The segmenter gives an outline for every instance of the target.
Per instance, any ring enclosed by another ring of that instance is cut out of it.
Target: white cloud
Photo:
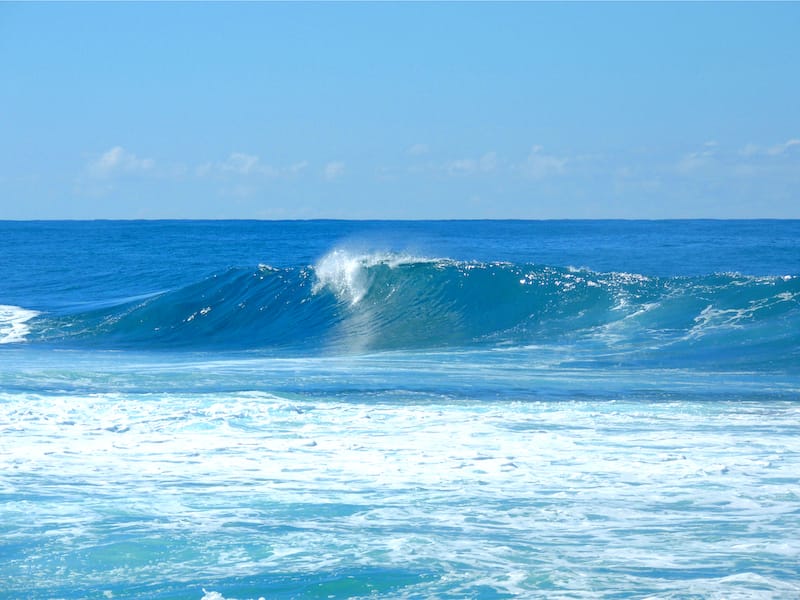
[[[739,151],[740,155],[748,157],[757,155],[778,156],[783,154],[791,148],[795,146],[800,146],[800,139],[793,138],[782,143],[769,147],[765,148],[752,143],[748,143]]]
[[[154,160],[147,158],[141,158],[119,146],[115,146],[103,154],[98,158],[89,163],[88,170],[91,175],[97,177],[108,177],[122,173],[138,173],[150,171],[154,168],[155,164]]]
[[[283,167],[277,167],[262,163],[258,156],[239,152],[233,152],[224,161],[213,163],[207,163],[196,168],[195,171],[198,176],[221,175],[256,176],[273,178],[296,175],[308,166],[308,161],[302,161]]]
[[[710,151],[702,151],[700,152],[693,152],[686,155],[677,163],[676,168],[678,172],[686,174],[709,165],[712,161],[712,157],[714,156],[714,152]]]
[[[445,164],[444,170],[450,174],[467,174],[475,171],[477,167],[477,161],[473,159],[459,159],[453,160]]]
[[[333,161],[326,164],[323,170],[323,175],[326,179],[330,181],[335,179],[339,177],[344,173],[345,167],[344,162],[338,161]]]
[[[425,144],[419,143],[415,144],[408,148],[407,153],[412,156],[419,156],[424,155],[429,153],[429,147]]]
[[[800,145],[800,139],[793,138],[783,143],[772,147],[767,150],[767,154],[772,155],[777,155],[782,154],[791,148],[791,147]]]
[[[495,170],[497,166],[497,156],[495,152],[488,152],[478,159],[467,158],[454,160],[450,161],[444,165],[443,170],[449,174],[454,175],[463,175],[477,173],[487,173]]]
[[[259,164],[259,158],[254,155],[250,155],[243,153],[235,152],[230,155],[227,160],[220,164],[220,168],[223,170],[246,175],[257,170],[261,170],[262,168]]]
[[[550,176],[563,174],[566,170],[568,159],[542,153],[544,147],[537,145],[532,147],[531,152],[522,166],[522,173],[533,179],[542,179]]]
[[[675,170],[679,173],[684,174],[688,174],[692,172],[709,166],[716,163],[717,150],[718,144],[714,141],[708,141],[703,144],[703,149],[685,154],[674,166]]]
[[[301,172],[306,169],[309,163],[304,160],[290,165],[281,169],[281,172],[288,175],[295,175]]]
[[[278,169],[270,165],[262,164],[258,156],[239,152],[235,152],[230,154],[226,160],[215,165],[217,171],[224,173],[229,173],[246,176],[249,175],[260,175],[270,177],[277,177],[280,173]]]

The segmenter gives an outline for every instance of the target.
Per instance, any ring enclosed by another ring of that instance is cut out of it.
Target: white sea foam
[[[0,305],[0,344],[15,343],[25,341],[27,335],[30,331],[27,322],[39,314],[39,312],[22,308],[17,306],[5,305]]]
[[[746,323],[758,318],[759,312],[773,310],[788,310],[794,307],[800,294],[785,291],[773,296],[750,301],[746,306],[739,308],[719,308],[709,303],[694,319],[694,325],[687,334],[687,338],[699,338],[712,331],[727,329],[741,329]]]
[[[205,599],[241,597],[213,581],[271,573],[353,572],[353,565],[433,571],[435,577],[397,592],[394,597],[476,596],[479,589],[523,597],[545,597],[541,590],[555,587],[563,596],[589,598],[602,589],[648,589],[658,598],[685,592],[704,597],[734,597],[755,584],[779,594],[794,592],[798,586],[784,575],[757,581],[729,575],[761,560],[789,565],[796,551],[797,499],[785,482],[794,480],[800,466],[799,410],[793,403],[679,402],[476,402],[400,392],[375,400],[294,399],[257,391],[218,393],[115,393],[43,395],[3,392],[0,401],[0,488],[13,500],[0,505],[3,527],[23,537],[45,536],[31,524],[48,528],[41,547],[73,565],[66,585],[108,584],[108,573],[99,567],[114,556],[117,534],[138,540],[138,550],[114,576],[121,587],[152,578],[208,582]],[[35,585],[44,590],[61,565],[41,562]],[[360,359],[358,373],[386,373],[387,363]],[[709,574],[682,579],[659,578],[659,571],[688,572],[703,567]],[[344,361],[330,363],[330,369],[353,369]],[[303,366],[299,361],[279,366],[291,372]],[[735,548],[745,530],[750,547]],[[274,370],[263,375],[274,382],[284,375]],[[155,540],[158,550],[147,551],[147,540]]]

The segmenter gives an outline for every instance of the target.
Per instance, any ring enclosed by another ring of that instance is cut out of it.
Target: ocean
[[[799,598],[800,579],[800,221],[117,221],[65,222],[0,222],[0,598],[180,598],[206,600],[309,598]]]

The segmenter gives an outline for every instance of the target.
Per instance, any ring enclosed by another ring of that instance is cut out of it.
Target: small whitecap
[[[25,341],[27,335],[30,331],[27,322],[41,313],[37,311],[25,309],[21,307],[8,305],[0,305],[0,344],[16,343]]]

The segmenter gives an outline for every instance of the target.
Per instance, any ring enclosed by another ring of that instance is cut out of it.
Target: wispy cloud
[[[754,156],[778,156],[784,154],[792,148],[800,145],[800,139],[793,138],[781,143],[767,147],[760,146],[756,144],[750,143],[746,145],[739,151],[740,155],[747,157]]]
[[[115,146],[91,161],[88,166],[88,171],[91,176],[101,178],[105,178],[124,173],[141,173],[151,171],[155,166],[155,160],[148,158],[141,158],[119,146]]]
[[[672,170],[682,175],[688,175],[699,170],[714,166],[718,166],[720,160],[725,160],[725,154],[724,150],[720,155],[720,150],[718,142],[712,140],[704,142],[700,148],[685,154],[672,164]]]
[[[531,151],[521,168],[522,173],[527,177],[538,180],[551,176],[565,174],[568,159],[566,158],[544,153],[542,146],[537,145],[532,147]]]
[[[414,156],[421,156],[429,153],[429,149],[428,145],[422,143],[418,143],[411,146],[407,149],[407,154]]]
[[[791,148],[796,146],[800,146],[800,139],[793,138],[788,140],[785,142],[772,147],[767,150],[767,154],[772,155],[779,155],[784,153]]]
[[[323,171],[323,175],[325,179],[331,181],[336,179],[340,177],[344,174],[345,168],[345,163],[341,161],[331,161],[325,165]]]
[[[224,161],[207,163],[197,167],[195,171],[198,176],[224,175],[229,176],[257,176],[273,178],[296,175],[305,169],[308,165],[308,161],[300,161],[287,166],[278,167],[263,163],[258,156],[239,152],[232,152]]]
[[[247,175],[257,170],[262,171],[264,167],[259,165],[260,159],[256,156],[237,152],[231,154],[226,161],[219,163],[219,168],[224,171],[232,172]],[[271,166],[269,169],[271,175]]]
[[[303,160],[284,167],[281,170],[282,173],[288,175],[295,175],[303,171],[308,167],[309,163],[308,161]]]
[[[705,151],[692,152],[685,155],[679,160],[675,167],[678,172],[683,174],[687,174],[710,165],[713,159],[714,152],[709,150],[703,150]]]
[[[449,161],[444,165],[443,170],[447,173],[453,175],[465,175],[477,173],[488,173],[493,171],[497,168],[498,160],[496,152],[489,152],[477,159],[466,158]]]

